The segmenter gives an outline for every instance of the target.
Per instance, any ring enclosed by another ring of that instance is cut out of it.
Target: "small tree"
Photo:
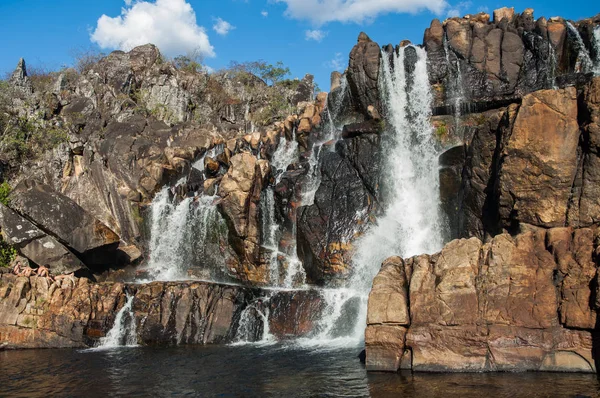
[[[71,50],[71,55],[75,62],[74,68],[80,73],[83,74],[90,70],[92,66],[99,62],[102,58],[106,57],[106,54],[93,47],[87,48],[80,48]]]
[[[233,62],[230,65],[229,69],[236,72],[246,72],[260,77],[268,84],[273,85],[283,80],[283,78],[290,74],[289,68],[284,65],[282,61],[278,61],[275,65],[269,64],[265,61],[259,60],[257,61],[241,63]]]
[[[180,55],[175,57],[172,62],[177,69],[186,71],[192,73],[200,73],[203,69],[202,64],[204,59],[201,53],[197,49],[196,51],[190,52],[185,55]]]

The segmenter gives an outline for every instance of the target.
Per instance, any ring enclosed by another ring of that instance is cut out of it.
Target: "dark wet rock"
[[[315,195],[314,204],[300,208],[298,212],[298,254],[303,263],[309,280],[319,284],[330,280],[347,276],[349,271],[353,240],[365,227],[371,213],[377,209],[377,200],[379,168],[379,140],[377,135],[369,134],[340,142],[335,152],[324,153],[320,164],[322,177],[320,185]]]
[[[370,120],[368,121],[344,125],[342,132],[342,137],[346,139],[360,136],[364,134],[378,134],[382,128],[383,122],[376,120]]]
[[[50,187],[35,181],[24,181],[14,189],[10,196],[11,207],[31,220],[41,228],[51,234],[68,247],[84,257],[85,261],[94,264],[97,259],[115,252],[119,244],[119,237],[109,228],[82,208],[69,198],[55,191]]]

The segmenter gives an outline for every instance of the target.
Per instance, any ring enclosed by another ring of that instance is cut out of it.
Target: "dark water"
[[[359,350],[314,351],[276,347],[236,347],[221,346],[217,347],[130,348],[107,351],[86,352],[72,350],[0,351],[0,397],[15,397],[75,396],[79,397],[132,396],[178,397],[182,396],[223,397],[483,397],[600,397],[600,384],[595,375],[575,374],[536,374],[532,373],[512,374],[367,374],[357,357]]]

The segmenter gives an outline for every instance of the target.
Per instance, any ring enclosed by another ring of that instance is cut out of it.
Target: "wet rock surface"
[[[234,342],[240,324],[241,314],[249,304],[266,295],[263,291],[247,287],[203,282],[155,282],[146,284],[102,283],[92,283],[88,279],[71,277],[54,281],[40,277],[19,277],[4,272],[0,276],[0,342],[8,344],[5,348],[44,348],[95,347],[114,325],[116,314],[124,307],[128,294],[133,296],[132,311],[137,330],[136,339],[139,344],[150,345],[207,344]],[[270,328],[273,334],[282,339],[308,334],[322,306],[318,293],[309,291],[290,291],[278,293],[264,302],[271,308]]]

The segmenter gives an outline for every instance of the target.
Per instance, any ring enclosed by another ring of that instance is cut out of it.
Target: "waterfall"
[[[329,97],[325,111],[327,116],[326,135],[321,139],[314,143],[308,160],[309,170],[302,194],[302,206],[309,206],[314,204],[314,198],[321,182],[321,171],[319,165],[319,161],[324,144],[329,143],[332,150],[335,148],[335,142],[341,138],[339,133],[341,129],[339,118],[344,110],[343,107],[344,101],[349,93],[349,89],[347,79],[344,74],[340,81],[340,92],[330,104]]]
[[[282,233],[282,227],[277,221],[275,214],[274,186],[269,186],[265,191],[261,200],[262,228],[262,246],[271,252],[269,260],[270,281],[273,286],[280,286],[280,258],[285,258],[287,265],[286,271],[283,277],[283,286],[288,287],[292,286],[299,273],[303,284],[304,279],[304,271],[302,265],[297,257],[295,243],[290,249],[290,253],[283,253],[279,251],[279,245]],[[294,128],[292,136],[292,140],[288,141],[285,137],[281,137],[278,146],[271,159],[271,166],[277,173],[275,180],[275,186],[280,183],[284,173],[290,165],[296,161],[298,157],[298,144],[296,140],[296,132]],[[292,237],[295,236],[295,223]]]
[[[594,74],[596,75],[600,75],[600,26],[596,26],[594,29],[593,37],[594,41],[593,40],[595,51],[595,61]]]
[[[134,296],[127,293],[127,299],[126,303],[116,315],[113,327],[109,331],[106,336],[101,338],[98,347],[103,349],[121,347],[133,347],[137,346],[137,338],[135,317],[133,311],[133,306]]]
[[[386,171],[382,181],[387,205],[384,214],[357,243],[353,261],[353,273],[345,289],[325,289],[322,294],[325,304],[324,314],[313,337],[301,343],[318,345],[355,344],[363,339],[366,322],[368,295],[374,278],[386,258],[396,255],[407,258],[415,255],[439,251],[443,246],[443,218],[440,212],[438,152],[435,147],[432,127],[430,122],[432,97],[427,71],[427,53],[419,47],[408,46],[400,49],[399,54],[393,53],[394,70],[391,69],[388,54],[384,52],[380,76],[380,90],[386,110],[389,128],[382,137]],[[416,63],[413,72],[407,72],[404,66],[406,51],[416,52]]]
[[[262,297],[248,304],[241,314],[233,345],[243,345],[255,343],[255,344],[266,345],[276,343],[276,338],[270,333],[269,324],[269,303],[270,297]]]
[[[593,63],[591,59],[588,51],[583,41],[579,32],[571,23],[572,22],[567,21],[566,23],[569,30],[572,34],[575,39],[575,43],[577,48],[578,54],[575,69],[576,72],[589,72],[593,67]]]
[[[166,185],[155,197],[151,205],[151,238],[149,244],[149,259],[147,267],[152,280],[160,280],[165,281],[190,279],[186,272],[190,266],[208,266],[217,267],[224,263],[223,255],[220,251],[220,240],[227,236],[227,227],[216,206],[217,196],[198,195],[186,198],[178,203],[176,198],[171,195],[170,188]]]
[[[548,41],[549,56],[548,61],[550,63],[549,67],[548,78],[548,87],[551,87],[553,89],[558,89],[558,86],[556,84],[556,68],[558,63],[556,53],[554,47],[550,41]]]
[[[383,149],[385,164],[383,180],[387,205],[384,215],[359,243],[355,261],[355,282],[369,288],[373,278],[385,258],[394,255],[399,255],[405,258],[420,254],[436,252],[443,247],[442,230],[444,225],[440,211],[438,151],[435,146],[430,119],[432,98],[427,72],[425,50],[417,47],[406,47],[392,57],[395,67],[392,71],[388,62],[382,62],[382,77],[380,81],[384,105],[386,107],[391,129],[384,138]],[[414,72],[406,73],[404,66],[405,52],[411,48],[416,51],[417,59]]]
[[[446,85],[446,95],[447,99],[453,99],[455,130],[460,131],[461,104],[463,103],[465,98],[464,87],[462,79],[462,73],[460,67],[460,62],[457,56],[454,65],[455,71],[451,70],[452,63],[450,59],[450,51],[447,35],[445,35],[443,41],[446,60],[448,67],[448,81]]]
[[[192,164],[192,167],[202,172],[203,179],[207,179],[205,167],[205,160],[207,157],[212,159],[216,159],[216,157],[220,155],[224,152],[224,148],[225,148],[224,144],[218,144],[213,147],[209,150],[205,152],[201,158]]]

